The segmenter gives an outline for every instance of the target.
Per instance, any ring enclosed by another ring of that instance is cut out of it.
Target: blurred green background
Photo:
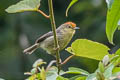
[[[37,12],[28,12],[12,14],[5,13],[5,9],[11,5],[16,3],[20,0],[0,0],[0,77],[5,79],[8,80],[23,80],[27,77],[23,73],[28,71],[32,68],[32,64],[38,59],[41,58],[48,63],[55,58],[50,55],[49,55],[44,51],[40,49],[38,49],[31,55],[27,55],[22,52],[24,49],[33,44],[36,39],[43,34],[51,30],[51,27],[49,19],[47,19]],[[107,10],[107,6],[105,2],[105,0],[79,0],[70,10],[68,14],[70,16],[66,17],[65,16],[65,11],[71,0],[53,0],[54,7],[54,11],[56,23],[57,27],[58,26],[65,22],[70,21],[72,21],[76,23],[80,28],[81,29],[77,31],[75,36],[74,37],[71,42],[75,40],[79,38],[84,38],[95,41],[105,44],[111,48],[113,47],[113,46],[109,44],[105,33],[106,16]],[[78,67],[86,70],[90,72],[93,72],[97,67],[98,61],[92,60],[85,58],[77,59],[81,57],[74,57],[66,64],[62,67],[62,69],[67,70],[68,67]],[[47,0],[42,0],[40,9],[44,11],[47,15],[48,13],[48,4]],[[63,61],[66,58],[70,55],[67,51],[63,50],[61,53],[61,57]],[[114,39],[114,43],[117,44],[120,40],[119,36],[117,35],[120,33],[118,30],[115,34]],[[68,45],[69,47],[71,43]]]

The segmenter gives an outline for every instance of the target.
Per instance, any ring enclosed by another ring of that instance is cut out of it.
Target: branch
[[[46,69],[46,73],[55,62],[56,64],[56,60],[52,60],[48,65]]]
[[[64,60],[61,64],[61,65],[65,64],[73,57],[75,56],[73,55],[70,56]]]
[[[48,0],[49,8],[50,19],[53,33],[54,35],[54,44],[55,42],[54,46],[55,44],[56,54],[56,64],[58,68],[58,75],[60,71],[60,60],[59,49],[58,40],[56,34],[56,28],[54,16],[53,7],[52,0]]]
[[[38,12],[44,16],[44,17],[49,18],[51,17],[47,15],[43,12],[44,11],[38,10],[36,11]]]

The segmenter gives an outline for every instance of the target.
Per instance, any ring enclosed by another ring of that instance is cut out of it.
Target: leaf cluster
[[[67,71],[60,70],[60,74],[58,75],[57,71],[58,71],[57,67],[51,65],[49,68],[43,68],[45,67],[41,64],[45,64],[47,63],[40,59],[33,64],[33,67],[30,72],[25,73],[26,75],[30,75],[31,76],[26,79],[31,80],[36,80],[34,79],[43,80],[79,80],[111,80],[118,79],[120,76],[120,49],[119,49],[113,54],[109,54],[109,52],[107,52],[111,49],[109,48],[105,45],[97,42],[85,39],[78,39],[74,41],[71,46],[66,49],[68,52],[75,56],[83,57],[91,59],[99,60],[99,62],[98,67],[94,73],[90,73],[82,69],[74,67],[69,67]],[[106,0],[108,8],[107,14],[106,29],[106,34],[108,39],[111,44],[115,44],[113,42],[113,38],[114,34],[117,29],[120,30],[120,26],[119,28],[120,22],[119,24],[120,16],[120,0]],[[8,13],[12,13],[28,11],[38,11],[39,13],[40,1],[41,0],[23,0],[18,3],[14,5],[13,5],[6,9],[6,10]],[[72,5],[76,3],[79,0],[72,0],[68,7],[66,11],[66,16],[68,12],[68,11]],[[63,76],[67,74],[73,74],[76,76],[71,76],[66,78]]]

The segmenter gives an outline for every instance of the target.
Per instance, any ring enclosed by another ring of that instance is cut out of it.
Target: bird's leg
[[[61,62],[59,64],[63,63],[62,62],[61,58],[59,61]]]

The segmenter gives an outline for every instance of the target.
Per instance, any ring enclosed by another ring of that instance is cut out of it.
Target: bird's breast
[[[60,50],[64,49],[70,41],[72,38],[75,32],[76,31],[71,31],[73,32],[67,32],[63,33],[65,32],[57,33],[58,42],[60,47]],[[47,38],[42,42],[40,43],[40,47],[48,52],[48,53],[53,54],[55,53],[54,46],[54,36],[51,36]]]

